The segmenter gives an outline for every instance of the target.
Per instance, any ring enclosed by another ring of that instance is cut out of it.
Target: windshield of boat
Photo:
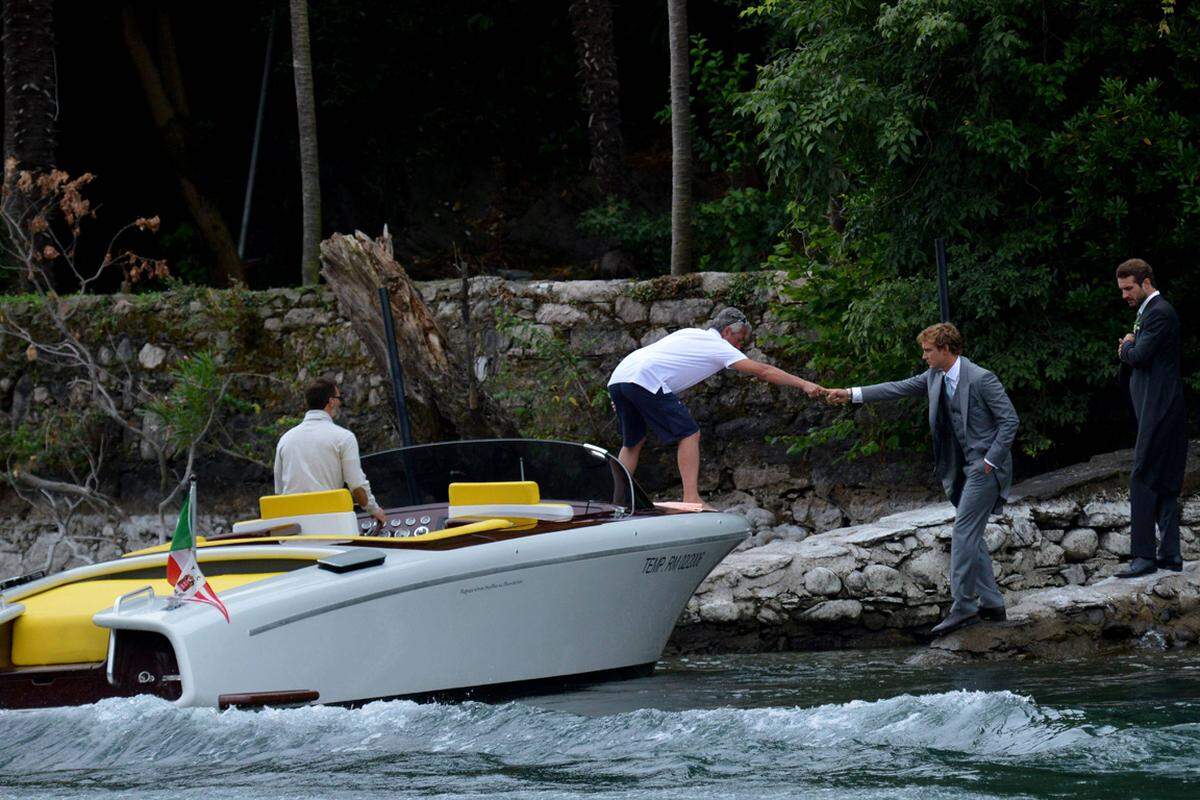
[[[499,439],[495,440],[472,440],[412,446],[364,456],[361,463],[378,502],[384,509],[448,502],[448,487],[451,482],[536,481],[542,500],[596,505],[598,510],[653,510],[653,504],[617,459],[600,447],[558,441]]]

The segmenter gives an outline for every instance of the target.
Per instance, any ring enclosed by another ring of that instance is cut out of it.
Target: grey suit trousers
[[[965,483],[957,508],[951,543],[950,576],[950,589],[953,602],[952,610],[970,614],[977,612],[980,606],[995,608],[1004,606],[1004,599],[995,580],[992,561],[984,537],[987,521],[999,495],[1000,488],[996,476],[983,472],[983,464],[965,466]]]

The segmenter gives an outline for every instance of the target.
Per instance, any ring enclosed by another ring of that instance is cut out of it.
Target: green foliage
[[[494,379],[497,388],[491,391],[492,396],[514,410],[522,435],[538,438],[560,438],[595,442],[604,437],[612,420],[609,410],[610,402],[606,388],[595,384],[585,361],[569,344],[554,334],[516,316],[503,307],[497,307],[496,329],[512,337],[540,361],[540,366],[523,379],[504,369]]]
[[[0,456],[7,470],[32,472],[44,477],[69,480],[88,470],[90,456],[97,447],[103,434],[104,420],[98,413],[85,410],[69,409],[51,405],[37,413],[26,416],[19,424],[0,427]]]
[[[209,278],[209,272],[206,262],[212,258],[201,236],[194,226],[187,222],[182,222],[170,230],[162,233],[159,238],[166,259],[171,264],[172,274],[180,284],[205,284]]]
[[[204,434],[225,398],[226,382],[212,354],[205,350],[181,360],[171,370],[172,385],[165,395],[153,398],[147,405],[148,409],[164,421],[168,441],[177,449],[185,449]]]
[[[945,235],[949,243],[952,318],[964,332],[970,355],[996,372],[1013,394],[1022,415],[1021,448],[1042,453],[1088,421],[1090,399],[1116,379],[1112,344],[1129,325],[1130,312],[1118,302],[1112,271],[1120,260],[1138,254],[1154,264],[1177,308],[1200,300],[1200,284],[1191,262],[1200,207],[1200,94],[1200,9],[1162,10],[1126,0],[1028,4],[1011,0],[908,0],[887,4],[817,0],[768,0],[745,13],[772,26],[778,50],[740,107],[758,125],[762,164],[774,186],[792,198],[788,234],[772,262],[810,279],[800,291],[805,324],[819,336],[819,345],[802,344],[823,381],[844,384],[902,377],[920,369],[913,336],[937,317],[932,240]],[[867,438],[885,444],[891,435],[886,421]],[[1195,337],[1186,343],[1189,360],[1200,352]]]

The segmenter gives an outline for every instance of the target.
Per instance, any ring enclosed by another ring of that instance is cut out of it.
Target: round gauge
[[[426,515],[425,516],[421,516],[419,520],[420,524],[424,526],[429,524],[431,521],[431,517]]]
[[[409,517],[404,520],[404,524],[407,526],[411,526],[415,525],[417,521],[415,517]]]
[[[414,529],[413,530],[413,535],[418,536],[423,535],[429,533],[429,527],[423,525]]]

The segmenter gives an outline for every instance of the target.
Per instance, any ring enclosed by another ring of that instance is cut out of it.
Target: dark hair
[[[1153,287],[1157,288],[1157,285],[1152,267],[1144,260],[1137,258],[1132,258],[1123,262],[1117,267],[1116,276],[1119,280],[1121,278],[1132,277],[1139,286],[1148,279]]]
[[[337,392],[337,385],[333,380],[326,378],[319,378],[308,385],[305,391],[305,398],[308,410],[323,410],[328,404],[330,400]]]
[[[938,323],[923,330],[917,337],[917,342],[922,345],[929,344],[937,348],[946,348],[955,355],[961,355],[964,343],[962,335],[955,326],[949,323]]]

